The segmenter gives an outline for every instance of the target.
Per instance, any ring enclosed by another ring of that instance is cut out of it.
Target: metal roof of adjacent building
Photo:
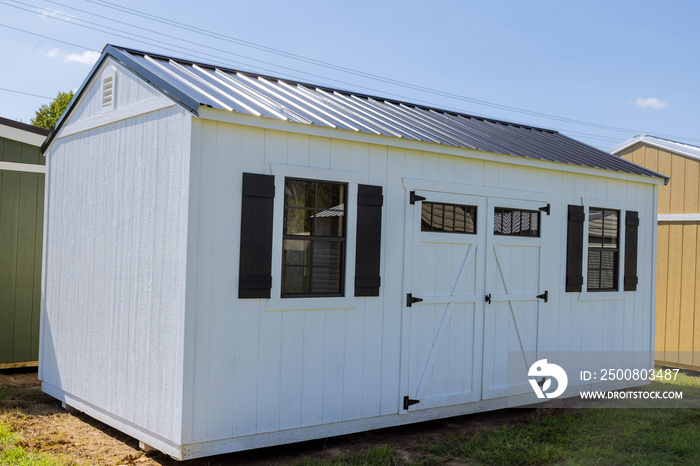
[[[696,159],[700,159],[700,147],[650,135],[642,133],[639,133],[628,140],[609,149],[610,154],[616,154],[627,148],[639,143],[643,143],[676,153],[691,157]]]
[[[107,45],[91,73],[74,98],[73,107],[107,56],[112,58],[197,116],[201,106],[260,117],[431,143],[522,157],[667,179],[662,175],[570,138],[553,130],[512,123],[357,93],[178,59],[115,46]],[[42,148],[46,149],[61,126],[63,117]]]

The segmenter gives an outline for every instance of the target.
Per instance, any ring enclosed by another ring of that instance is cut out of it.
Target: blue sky
[[[255,72],[554,129],[605,150],[640,131],[700,146],[700,27],[700,1],[586,1],[364,1],[208,1],[204,2],[111,0],[0,0],[0,59],[3,64],[0,83],[0,116],[29,122],[36,109],[60,92],[79,88],[106,43]]]

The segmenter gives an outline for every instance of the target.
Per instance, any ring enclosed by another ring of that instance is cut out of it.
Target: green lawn
[[[677,464],[681,465],[700,464],[700,410],[685,408],[668,409],[648,408],[627,409],[617,408],[600,408],[596,409],[556,410],[543,409],[538,411],[533,420],[523,425],[508,425],[492,431],[480,431],[473,435],[457,432],[438,441],[425,440],[410,451],[414,464],[438,465],[450,461],[469,464],[500,465],[586,464],[605,465],[633,464],[638,465]],[[388,445],[355,455],[340,457],[325,461],[302,459],[297,465],[341,464],[360,465],[366,464],[391,465],[404,463],[396,450]],[[656,390],[682,390],[684,399],[700,401],[700,378],[694,378],[679,372],[677,380],[670,382],[657,382],[645,388]]]

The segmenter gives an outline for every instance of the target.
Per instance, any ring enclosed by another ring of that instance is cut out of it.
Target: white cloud
[[[48,57],[55,58],[60,58],[63,62],[68,63],[79,63],[91,66],[95,63],[100,56],[100,53],[95,51],[86,51],[80,54],[76,53],[67,54],[58,48],[55,48],[50,50],[47,54]]]
[[[75,62],[85,64],[91,66],[95,63],[100,56],[100,53],[93,51],[86,51],[81,54],[72,53],[64,57],[64,62]]]
[[[48,9],[44,10],[40,10],[42,16],[49,17],[63,17],[64,20],[69,21],[74,18],[74,17],[66,13],[59,10],[51,10]]]
[[[645,99],[638,97],[634,102],[639,108],[643,108],[648,107],[652,109],[661,109],[667,106],[668,101],[663,101],[657,98],[651,97]]]

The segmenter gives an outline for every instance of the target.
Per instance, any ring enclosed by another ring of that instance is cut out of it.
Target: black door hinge
[[[411,205],[413,205],[417,202],[426,200],[426,197],[420,196],[415,194],[415,191],[411,191],[410,194],[410,199],[409,201]]]
[[[545,290],[545,292],[536,296],[537,299],[543,299],[546,304],[548,301],[548,290]]]
[[[421,298],[415,297],[411,294],[413,293],[408,293],[406,297],[406,306],[408,307],[412,307],[412,304],[415,303],[421,302],[424,300]]]
[[[408,410],[410,406],[411,406],[420,402],[420,400],[414,399],[410,399],[409,396],[405,396],[403,400],[403,406],[404,410]]]
[[[539,208],[540,211],[544,212],[548,215],[550,215],[550,205],[549,202],[546,206],[542,207]]]

